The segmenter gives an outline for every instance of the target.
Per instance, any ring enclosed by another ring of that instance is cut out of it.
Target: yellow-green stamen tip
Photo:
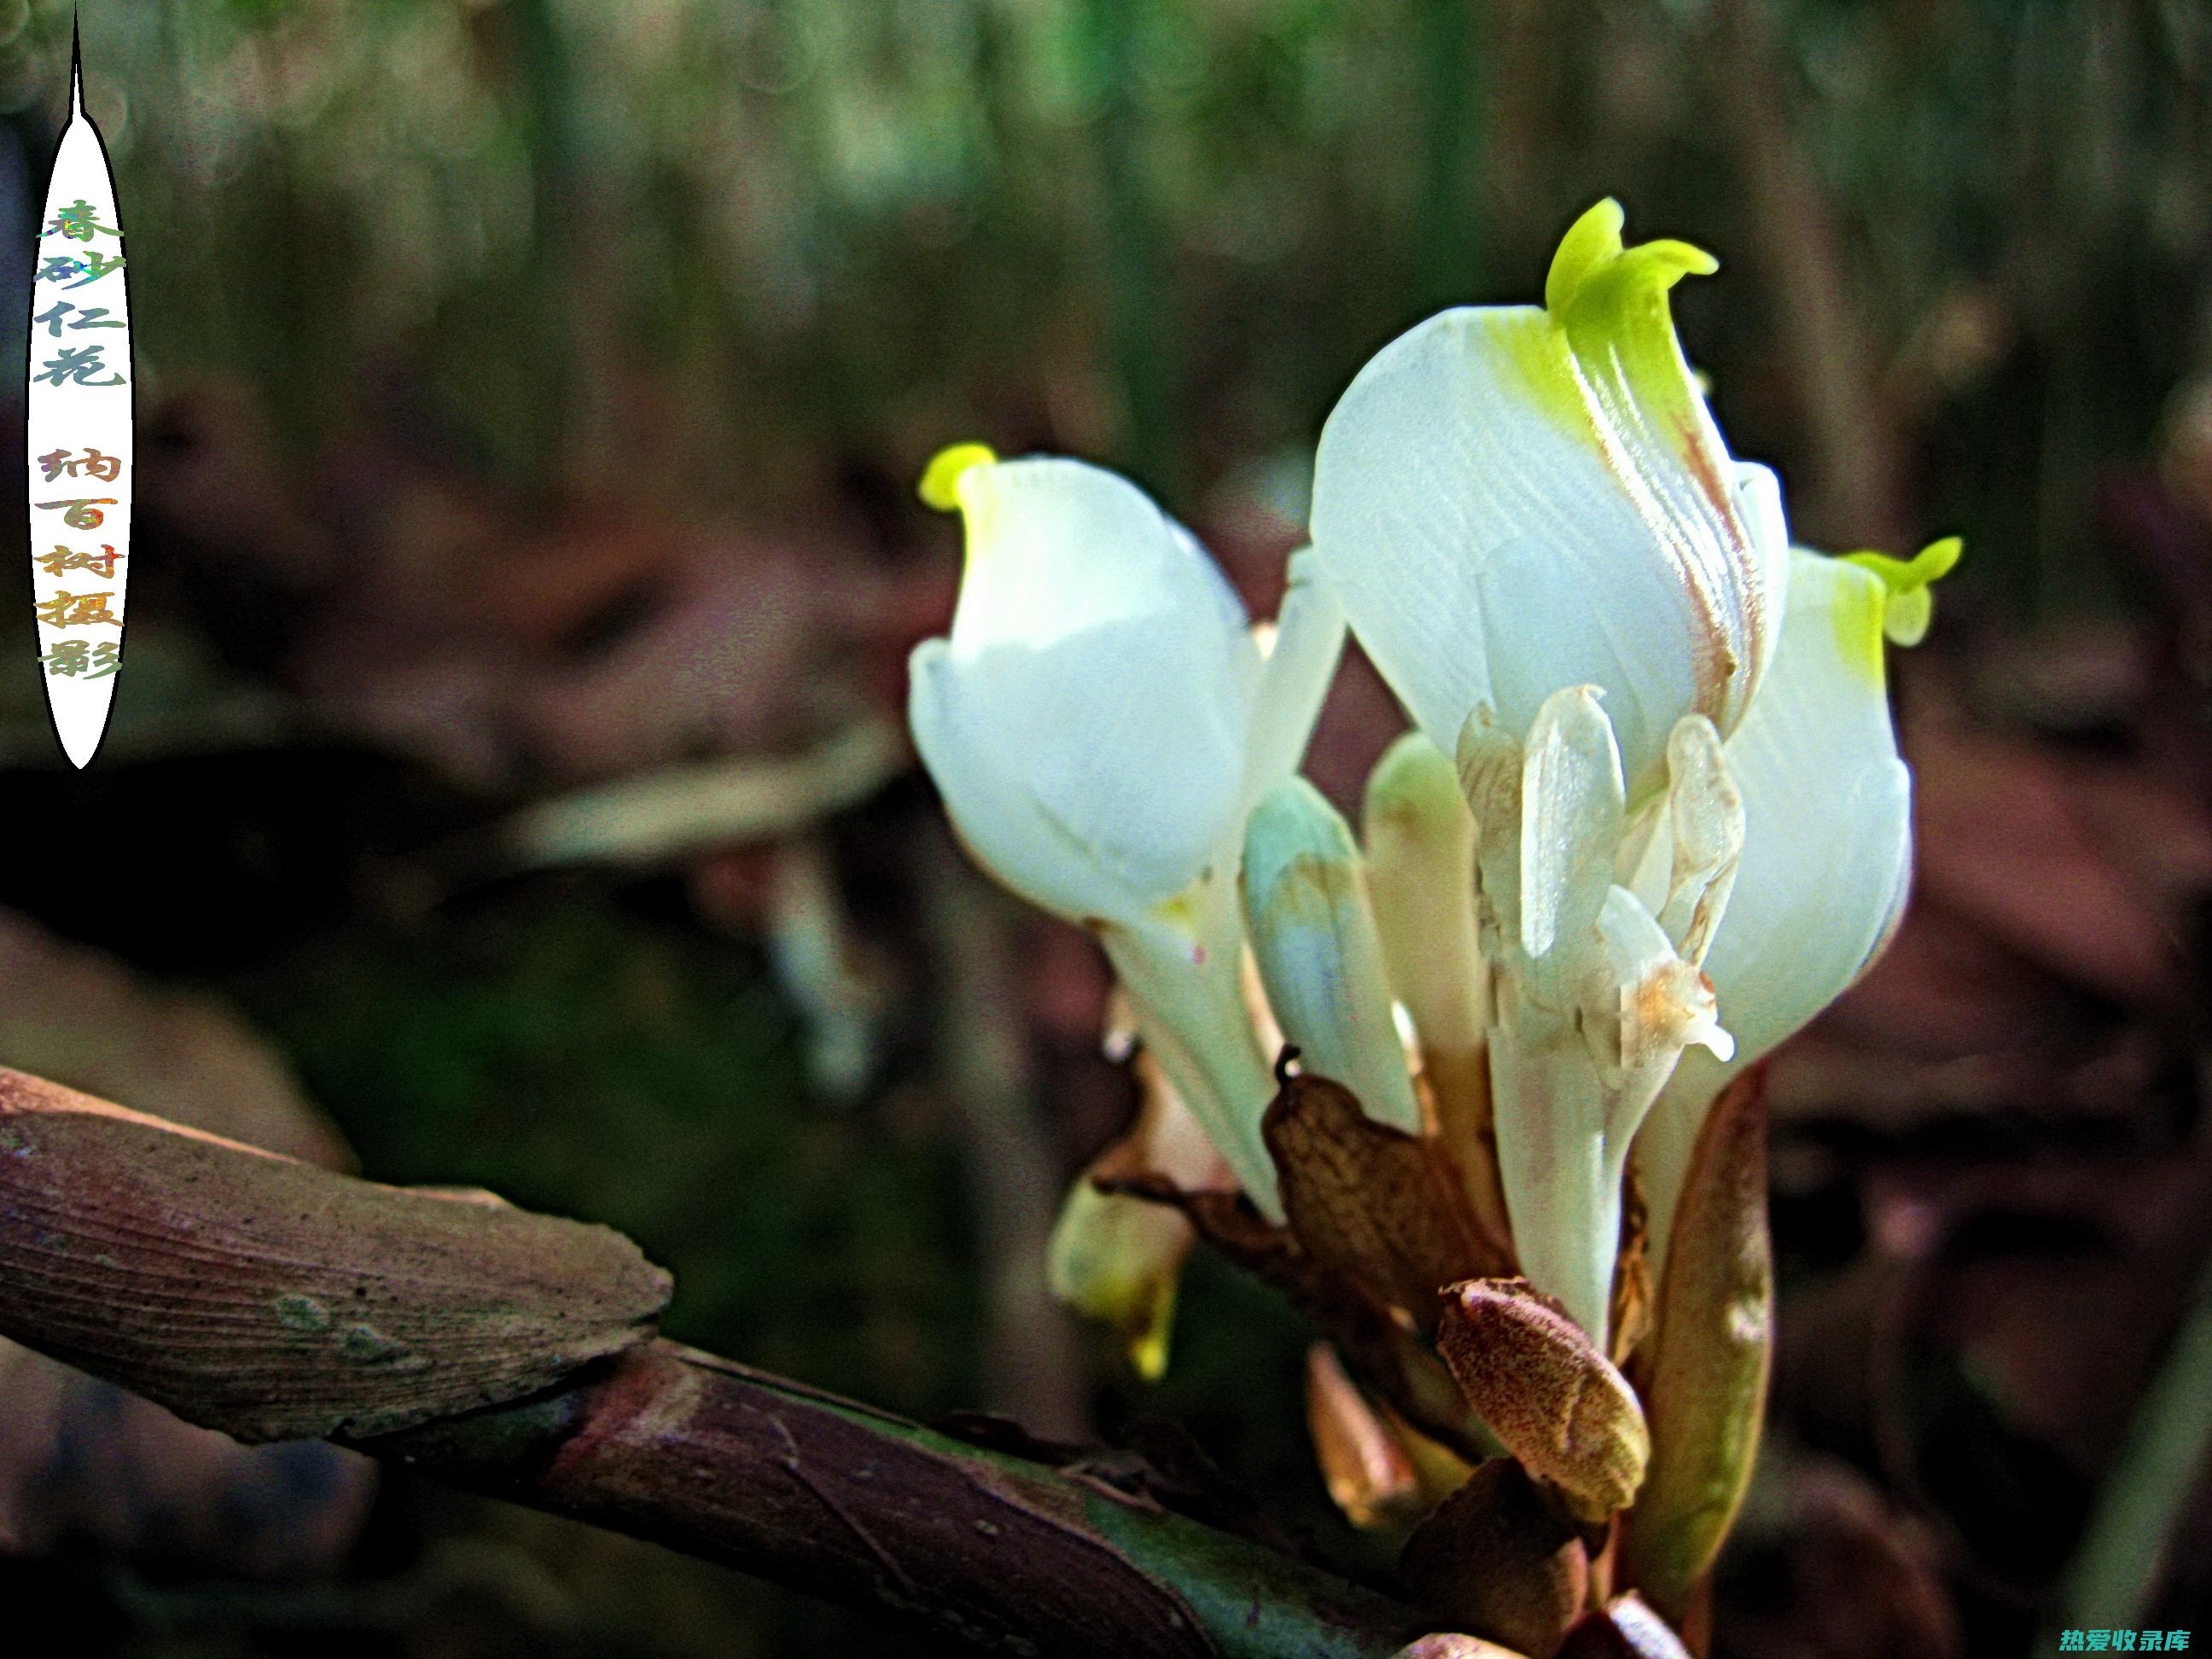
[[[1932,619],[1932,585],[1955,568],[1963,552],[1962,539],[1950,536],[1930,544],[1908,561],[1878,552],[1864,551],[1845,555],[1846,561],[1867,569],[1881,580],[1887,592],[1883,623],[1884,635],[1894,644],[1909,648],[1923,640]]]
[[[917,488],[921,498],[927,506],[940,511],[952,512],[959,509],[958,485],[961,479],[975,466],[994,463],[998,458],[989,447],[976,441],[952,445],[939,452],[927,465]]]
[[[1632,288],[1663,293],[1686,275],[1711,275],[1720,268],[1715,257],[1686,242],[1664,239],[1627,249],[1621,241],[1626,213],[1616,199],[1607,198],[1594,204],[1574,222],[1562,239],[1547,277],[1545,307],[1555,319],[1564,319],[1578,298],[1591,291],[1593,283],[1624,281]]]

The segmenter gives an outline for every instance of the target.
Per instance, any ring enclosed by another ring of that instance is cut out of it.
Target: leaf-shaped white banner
[[[121,655],[130,537],[134,390],[120,222],[104,146],[82,105],[81,71],[73,58],[70,113],[52,170],[40,228],[32,300],[27,394],[29,523],[38,647],[52,718],[65,754],[80,769],[89,763],[105,731]]]

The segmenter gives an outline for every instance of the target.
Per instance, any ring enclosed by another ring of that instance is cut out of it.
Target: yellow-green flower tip
[[[1883,633],[1892,643],[1909,648],[1923,640],[1932,620],[1932,585],[1954,568],[1963,552],[1962,539],[1949,536],[1930,544],[1908,561],[1871,550],[1844,555],[1848,562],[1867,569],[1881,580],[1887,592],[1883,619]]]
[[[1626,248],[1621,240],[1624,211],[1608,198],[1589,209],[1564,235],[1547,276],[1544,310],[1526,312],[1506,337],[1530,398],[1567,430],[1585,434],[1594,418],[1604,425],[1617,417],[1596,413],[1598,404],[1632,408],[1660,442],[1675,449],[1694,478],[1726,477],[1729,465],[1678,343],[1670,313],[1668,294],[1683,276],[1715,272],[1718,262],[1703,251],[1680,241],[1660,240]],[[1723,494],[1714,492],[1714,511],[1726,520],[1736,509]]]
[[[998,457],[988,446],[976,442],[954,444],[939,452],[927,465],[919,483],[918,493],[926,505],[940,511],[957,511],[960,506],[958,489],[960,480],[975,467],[996,462]]]
[[[1153,1384],[1162,1380],[1168,1368],[1174,1294],[1172,1288],[1167,1291],[1146,1327],[1128,1338],[1128,1358],[1134,1373],[1144,1382]]]
[[[1193,1237],[1187,1224],[1171,1209],[1127,1195],[1100,1192],[1087,1176],[1079,1177],[1063,1206],[1047,1248],[1046,1272],[1048,1287],[1056,1299],[1113,1329],[1136,1373],[1146,1382],[1157,1382],[1166,1371],[1181,1269]]]
[[[1586,299],[1618,303],[1635,295],[1662,295],[1686,275],[1712,275],[1719,264],[1710,253],[1682,241],[1663,239],[1628,249],[1621,239],[1626,214],[1618,201],[1607,197],[1587,210],[1565,233],[1552,263],[1545,287],[1545,308],[1557,320],[1564,321],[1577,305]]]

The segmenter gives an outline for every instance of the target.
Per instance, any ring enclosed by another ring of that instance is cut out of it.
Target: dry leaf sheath
[[[614,1231],[496,1205],[336,1178],[323,1170],[171,1126],[18,1073],[0,1071],[0,1167],[5,1168],[7,1271],[0,1276],[0,1315],[16,1340],[115,1381],[192,1420],[250,1441],[374,1434],[526,1395],[650,1336],[669,1292],[669,1279]]]
[[[1653,1441],[1650,1473],[1624,1528],[1624,1559],[1629,1577],[1658,1611],[1679,1621],[1717,1554],[1743,1496],[1755,1457],[1771,1360],[1773,1285],[1766,1217],[1765,1115],[1757,1073],[1732,1084],[1709,1113],[1686,1181],[1659,1304],[1659,1331],[1644,1390]]]

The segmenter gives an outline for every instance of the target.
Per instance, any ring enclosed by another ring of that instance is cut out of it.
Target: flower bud
[[[1269,1003],[1287,1041],[1299,1048],[1304,1068],[1350,1089],[1368,1116],[1412,1133],[1422,1122],[1400,1036],[1359,854],[1346,823],[1310,784],[1294,777],[1271,791],[1253,813],[1246,835],[1243,884],[1247,925]]]

